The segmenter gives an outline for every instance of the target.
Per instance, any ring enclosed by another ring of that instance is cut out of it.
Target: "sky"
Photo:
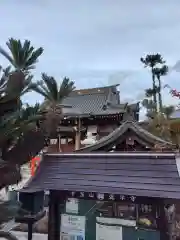
[[[75,81],[77,88],[100,87],[116,83],[120,84],[121,101],[127,101],[131,102],[141,100],[144,95],[144,89],[151,87],[151,76],[147,69],[144,68],[140,61],[140,57],[144,56],[151,53],[161,53],[170,68],[169,75],[163,78],[163,84],[168,84],[174,88],[180,89],[180,46],[179,42],[180,36],[180,13],[179,15],[180,4],[180,0],[153,0],[149,1],[139,0],[65,0],[1,0],[0,4],[1,10],[1,21],[0,30],[1,34],[0,43],[2,47],[6,48],[5,42],[11,37],[22,40],[29,39],[35,47],[43,47],[44,51],[33,73],[36,79],[40,79],[41,72],[45,72],[50,75],[52,75],[60,82],[65,75]],[[24,101],[28,102],[32,104],[43,99],[39,95],[32,93],[24,96]],[[166,105],[178,102],[170,96],[168,89],[165,89],[163,98]],[[5,66],[9,63],[0,55],[0,64]]]

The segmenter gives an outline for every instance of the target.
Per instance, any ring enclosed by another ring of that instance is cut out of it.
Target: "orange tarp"
[[[31,176],[33,176],[36,170],[37,166],[38,162],[39,164],[40,158],[39,156],[36,157],[31,160]]]

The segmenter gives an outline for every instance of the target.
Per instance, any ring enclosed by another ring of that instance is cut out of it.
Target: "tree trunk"
[[[161,81],[160,77],[158,77],[159,88],[158,95],[159,100],[158,98],[159,102],[159,110],[162,114],[163,107],[162,100],[161,89],[162,91]]]
[[[8,240],[18,240],[18,238],[9,232],[7,232],[0,230],[0,238],[4,238]]]
[[[155,75],[153,71],[153,67],[152,70],[152,80],[154,93],[153,94],[153,101],[155,105],[154,110],[156,114],[157,111],[157,102],[156,89],[155,79]]]

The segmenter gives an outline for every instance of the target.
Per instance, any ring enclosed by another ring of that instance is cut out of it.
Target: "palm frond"
[[[30,70],[35,68],[35,64],[38,62],[38,58],[42,55],[43,51],[44,51],[43,48],[39,48],[33,52],[32,53],[30,57],[28,58],[27,59],[26,64],[25,62],[24,70]]]
[[[152,97],[154,93],[154,89],[150,88],[149,88],[145,90],[145,93],[146,97]]]
[[[162,65],[164,66],[158,67],[153,69],[153,71],[155,75],[158,79],[162,76],[163,76],[167,75],[169,70],[167,65]]]
[[[39,105],[35,105],[34,107],[30,106],[28,106],[25,108],[20,108],[22,109],[16,111],[13,113],[4,115],[4,116],[0,118],[0,129],[1,133],[0,138],[0,142],[1,144],[11,139],[13,140],[20,137],[22,134],[30,130],[31,129],[36,129],[37,124],[38,122],[43,120],[45,118],[44,117],[40,110]]]
[[[39,85],[32,83],[30,87],[31,90],[35,92],[40,94],[41,95],[46,99],[49,99],[50,98],[48,89],[44,86],[43,85]]]
[[[38,59],[42,54],[43,52],[43,48],[41,47],[37,49],[35,49],[32,45],[31,47],[31,43],[29,40],[25,40],[23,43],[19,40],[13,39],[15,38],[10,38],[6,44],[9,50],[9,53],[2,48],[0,48],[0,52],[10,63],[16,70],[28,71],[35,68],[35,64],[37,63]]]
[[[59,103],[61,103],[61,102],[65,97],[69,96],[69,95],[75,88],[74,81],[71,81],[69,78],[65,77],[62,82],[60,86],[58,94],[59,94],[58,99]]]
[[[7,51],[5,51],[1,46],[0,48],[0,54],[4,56],[10,63],[12,65],[14,65],[14,61],[12,57],[11,57]]]
[[[47,90],[45,91],[49,92],[49,100],[58,101],[58,85],[55,79],[53,78],[55,77],[50,76],[46,75],[48,74],[42,73],[42,79],[46,86],[46,88]]]
[[[144,57],[145,58],[141,57],[140,60],[144,65],[146,67],[154,68],[157,64],[165,64],[165,62],[161,55],[162,54],[156,53],[158,54],[149,54]]]

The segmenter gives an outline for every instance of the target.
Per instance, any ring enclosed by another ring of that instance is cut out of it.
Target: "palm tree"
[[[36,84],[32,83],[32,77],[28,71],[34,68],[39,56],[43,53],[42,47],[36,50],[30,46],[30,41],[25,40],[24,44],[21,44],[20,40],[10,39],[7,45],[10,51],[10,54],[1,48],[0,49],[0,53],[7,58],[15,70],[11,71],[11,66],[4,69],[0,67],[1,74],[0,81],[0,177],[1,175],[0,184],[0,189],[16,183],[21,180],[20,166],[28,162],[42,150],[44,146],[44,142],[45,138],[37,123],[44,119],[42,114],[37,105],[33,107],[30,106],[22,107],[20,97],[27,92],[31,90],[31,86],[36,86]],[[13,218],[19,209],[19,206],[10,204],[9,207],[5,201],[0,201],[0,209],[1,213],[0,220],[0,224]],[[15,236],[8,232],[1,230],[0,233],[0,237],[2,237],[11,240],[18,240]]]
[[[6,43],[7,46],[9,50],[9,53],[1,47],[0,48],[0,52],[10,63],[14,68],[16,70],[24,71],[28,71],[34,69],[39,57],[41,56],[43,52],[43,48],[41,47],[37,49],[34,48],[29,40],[25,40],[23,43],[19,40],[12,38],[10,38]]]
[[[13,167],[16,164],[22,164],[29,161],[32,154],[36,154],[38,151],[42,150],[44,142],[44,135],[42,140],[40,140],[41,144],[41,149],[36,150],[36,147],[34,147],[36,153],[33,153],[33,149],[26,150],[26,156],[22,154],[26,146],[22,146],[27,144],[27,139],[33,136],[37,137],[38,133],[36,130],[37,128],[37,122],[43,119],[43,115],[38,109],[37,104],[33,107],[29,106],[23,107],[19,107],[19,103],[18,100],[22,90],[23,85],[23,81],[22,72],[15,72],[4,81],[0,81],[0,144],[1,156],[3,159],[2,165],[4,166],[4,161],[9,164],[13,162]],[[4,185],[7,180],[7,175],[6,177],[6,181],[3,182],[2,174],[1,176],[0,187]],[[4,167],[8,167],[6,163]],[[18,169],[14,168],[15,172]],[[16,78],[18,84],[16,84]],[[16,156],[14,160],[14,158],[15,154]],[[4,169],[2,167],[0,170]],[[32,146],[32,143],[29,145]],[[18,149],[16,152],[14,151]],[[13,161],[17,161],[16,163]],[[42,137],[39,138],[42,139]]]
[[[163,110],[163,107],[162,96],[161,92],[162,90],[161,77],[167,75],[168,71],[168,66],[166,65],[161,66],[163,67],[157,67],[153,69],[154,73],[154,74],[156,77],[158,81],[158,92],[157,90],[158,94],[159,108],[159,109],[162,114]]]
[[[42,150],[44,146],[44,136],[41,131],[37,129],[37,122],[44,119],[42,115],[38,105],[36,105],[33,107],[28,105],[20,108],[16,106],[18,105],[16,98],[19,98],[18,91],[21,93],[21,88],[15,88],[15,94],[11,92],[13,90],[12,86],[9,82],[8,84],[9,76],[4,82],[1,77],[0,86],[0,153],[1,151],[0,159],[0,190],[5,187],[14,184],[18,183],[21,179],[20,166],[27,162],[28,162]],[[1,224],[10,220],[18,213],[20,206],[16,203],[6,201],[2,201],[0,198],[0,224]],[[2,230],[1,228],[0,233],[0,237],[5,238],[11,240],[18,240],[15,236],[8,232]]]
[[[156,93],[157,88],[156,86],[155,79],[154,68],[155,68],[157,64],[164,64],[164,62],[161,55],[157,53],[157,54],[148,55],[147,54],[145,58],[140,58],[140,60],[144,65],[145,67],[149,67],[151,69],[152,79],[152,89],[154,90],[153,95],[153,100],[155,104],[155,106],[154,111],[157,112],[157,99],[156,95],[157,91]]]
[[[5,84],[7,84],[7,80],[8,76],[10,78],[8,82],[9,83],[10,83],[13,88],[21,88],[21,94],[18,96],[21,96],[28,92],[32,90],[31,87],[39,83],[38,82],[34,83],[33,81],[32,83],[33,75],[30,74],[30,70],[35,68],[35,64],[37,63],[39,58],[42,54],[43,52],[43,48],[41,47],[37,49],[34,48],[29,40],[25,40],[23,43],[19,40],[14,39],[10,38],[8,42],[6,42],[6,44],[9,50],[9,52],[8,52],[1,47],[0,48],[0,54],[1,54],[9,61],[11,65],[4,70],[0,66],[0,70],[4,73],[1,79],[4,83]],[[17,75],[16,79],[13,77],[11,82],[11,78],[12,74],[14,76],[16,72],[21,72],[21,74]],[[11,66],[15,68],[11,71]],[[19,87],[19,81],[21,81],[21,85]],[[23,77],[23,82],[22,80]],[[14,83],[12,82],[15,81]],[[19,101],[20,103],[20,98]]]
[[[42,81],[40,85],[34,85],[32,88],[34,91],[40,94],[44,97],[44,102],[41,107],[46,113],[46,121],[44,122],[46,127],[45,127],[48,134],[53,134],[57,131],[56,130],[61,118],[62,101],[75,89],[74,82],[69,79],[69,78],[65,77],[59,87],[58,84],[54,77],[48,75],[44,73],[42,73]]]

